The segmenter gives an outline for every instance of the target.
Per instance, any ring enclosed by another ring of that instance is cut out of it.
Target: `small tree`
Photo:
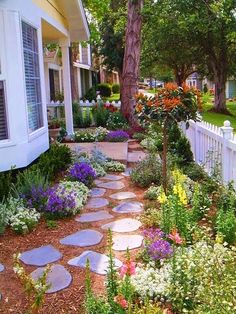
[[[136,112],[140,121],[148,123],[152,123],[160,125],[163,133],[163,141],[162,164],[163,188],[166,194],[167,188],[167,157],[168,139],[167,130],[173,123],[177,123],[183,121],[187,121],[191,119],[195,121],[197,120],[197,112],[200,99],[197,91],[189,88],[187,86],[179,87],[175,84],[170,83],[166,84],[165,88],[161,89],[159,93],[150,99],[142,94],[138,94],[137,98]]]

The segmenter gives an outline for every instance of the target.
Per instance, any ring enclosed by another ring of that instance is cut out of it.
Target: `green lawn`
[[[211,98],[207,101],[209,102],[204,103],[203,108],[202,116],[204,120],[210,123],[220,127],[224,125],[223,124],[225,120],[229,120],[231,122],[231,126],[234,128],[234,132],[236,132],[236,102],[227,102],[227,107],[233,116],[211,112],[207,111],[213,107],[212,103],[213,99],[214,98]]]
[[[120,94],[118,93],[116,94],[112,94],[111,97],[107,97],[103,100],[107,101],[107,100],[111,102],[112,101],[119,101],[120,99]]]

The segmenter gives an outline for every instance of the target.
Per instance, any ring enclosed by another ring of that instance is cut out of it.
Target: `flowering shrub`
[[[106,125],[108,129],[112,130],[123,129],[127,129],[128,127],[127,121],[125,119],[120,111],[117,111],[109,115]]]
[[[126,166],[123,164],[117,161],[113,161],[113,160],[111,161],[107,161],[104,166],[104,167],[107,172],[111,171],[112,172],[121,172],[125,171]]]
[[[105,138],[108,132],[107,128],[99,127],[93,130],[90,129],[90,130],[79,131],[75,132],[74,137],[74,141],[77,142],[88,142],[103,141]]]
[[[27,207],[34,208],[38,210],[39,211],[43,211],[47,203],[48,199],[48,192],[50,188],[45,190],[43,187],[35,187],[33,186],[31,190],[30,196],[26,197],[25,195],[23,198],[25,201]]]
[[[107,140],[105,141],[112,142],[123,142],[128,140],[129,138],[129,134],[126,132],[122,130],[117,130],[115,131],[111,131],[107,134],[105,139]]]
[[[160,196],[161,191],[162,193],[162,188],[159,186],[155,186],[153,185],[149,187],[148,190],[146,190],[144,194],[144,198],[151,200],[157,200],[158,196]]]
[[[12,229],[18,234],[25,234],[31,231],[37,224],[40,218],[40,214],[34,209],[28,209],[23,207],[19,207],[18,209],[17,207],[17,212],[11,216],[10,216],[9,220],[9,224]]]
[[[92,167],[88,164],[84,162],[80,162],[82,163],[76,163],[72,166],[71,167],[68,172],[69,172],[68,176],[71,181],[73,180],[77,180],[83,183],[88,186],[91,186],[94,179],[95,179],[96,175],[96,173]]]

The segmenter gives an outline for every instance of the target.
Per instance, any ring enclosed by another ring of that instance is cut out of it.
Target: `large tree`
[[[133,117],[135,101],[134,95],[138,93],[138,86],[139,70],[140,62],[141,42],[141,38],[142,16],[141,14],[143,6],[143,0],[128,0],[128,13],[126,30],[125,43],[125,50],[123,64],[122,80],[121,101],[121,110],[123,114],[130,123],[132,125],[136,125]]]
[[[236,60],[236,25],[235,14],[236,0],[201,0],[197,1],[193,0],[149,0],[146,9],[146,23],[144,31],[144,36],[143,58],[150,58],[154,64],[158,62],[170,67],[175,73],[176,82],[180,85],[192,72],[197,70],[203,74],[210,74],[213,78],[215,85],[215,102],[214,106],[216,111],[222,112],[226,111],[225,87],[227,78],[232,74],[232,70]]]

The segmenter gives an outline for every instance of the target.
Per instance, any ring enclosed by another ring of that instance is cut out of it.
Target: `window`
[[[58,93],[60,93],[60,86],[59,71],[57,70],[49,69],[49,74],[50,92],[50,100],[56,101]]]
[[[8,138],[7,124],[6,113],[6,104],[5,99],[4,86],[4,82],[2,81],[0,81],[0,140],[4,140]]]
[[[25,80],[27,101],[28,115],[28,126],[31,133],[43,126],[42,102],[41,97],[40,73],[39,66],[38,40],[37,35],[37,30],[28,24],[22,21],[23,52],[24,56]]]

